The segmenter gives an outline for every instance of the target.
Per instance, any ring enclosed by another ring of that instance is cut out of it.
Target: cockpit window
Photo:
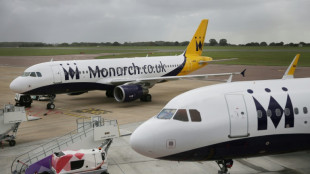
[[[36,77],[36,73],[35,72],[31,72],[30,75],[32,77]]]
[[[37,76],[38,77],[42,77],[42,74],[40,72],[36,72]]]
[[[36,77],[42,77],[42,74],[39,72],[24,72],[22,76],[23,77],[29,77],[27,76]]]
[[[173,118],[174,120],[185,121],[187,122],[188,120],[187,112],[186,109],[179,109]]]
[[[201,116],[199,111],[195,109],[189,109],[189,111],[192,123],[193,122],[201,122]]]
[[[158,119],[171,119],[174,114],[176,111],[176,109],[163,109],[157,116]]]
[[[23,72],[25,73],[21,76],[25,77],[29,76],[31,72]]]

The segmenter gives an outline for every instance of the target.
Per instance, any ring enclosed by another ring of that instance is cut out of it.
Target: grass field
[[[257,65],[278,66],[287,66],[291,62],[295,55],[299,53],[301,54],[301,58],[298,64],[300,66],[310,66],[310,48],[308,47],[303,48],[287,47],[206,47],[204,49],[203,56],[207,56],[211,57],[215,59],[238,58],[239,60],[218,62],[218,64],[228,64],[251,65]],[[143,53],[133,53],[123,54],[111,56],[100,56],[96,58],[111,58],[134,57],[145,57],[147,54],[149,57],[156,56],[166,56],[182,54],[182,51],[186,48],[178,47],[173,48],[169,48],[169,52],[153,52]]]
[[[141,52],[146,52],[149,50],[145,50],[140,48],[133,48],[119,47],[121,48],[115,47],[81,47],[76,48],[72,47],[33,47],[27,48],[23,47],[25,48],[0,48],[0,56],[43,56],[62,55],[83,54],[90,54],[111,53],[120,53]]]
[[[272,65],[287,66],[291,61],[296,54],[299,53],[301,54],[301,58],[299,62],[299,66],[310,66],[310,47],[246,47],[231,46],[227,47],[204,47],[204,51],[203,55],[212,57],[215,59],[234,58],[238,58],[238,60],[231,61],[219,62],[221,64],[229,64],[252,65]],[[54,47],[32,48],[0,48],[0,56],[43,56],[60,55],[83,54],[98,54],[97,58],[110,58],[133,57],[145,57],[147,54],[149,57],[156,56],[167,56],[180,54],[187,48],[182,46],[168,47],[159,47],[155,46],[145,47],[132,47],[122,46],[114,47]],[[117,53],[114,55],[100,56],[101,53]]]

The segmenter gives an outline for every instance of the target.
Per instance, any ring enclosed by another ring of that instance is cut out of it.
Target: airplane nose
[[[144,123],[143,125],[139,126],[132,134],[130,140],[130,144],[131,146],[136,152],[148,157],[155,158],[156,158],[156,154],[154,152],[154,148],[155,138],[153,137],[151,132],[147,128]]]
[[[10,84],[10,88],[13,92],[17,93],[21,93],[25,91],[22,90],[21,84],[19,82],[18,78],[14,79]]]

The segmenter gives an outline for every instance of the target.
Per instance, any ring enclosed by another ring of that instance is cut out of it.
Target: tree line
[[[0,47],[92,47],[113,46],[187,46],[189,43],[189,41],[180,42],[176,41],[175,42],[163,41],[151,41],[147,42],[126,42],[122,43],[116,42],[84,42],[62,43],[55,43],[55,44],[39,42],[0,42]],[[297,43],[272,42],[268,44],[267,42],[252,42],[244,44],[232,44],[228,43],[227,39],[221,39],[218,41],[215,39],[210,39],[208,43],[204,43],[205,46],[290,46],[294,47],[301,46],[310,46],[310,43],[301,42]]]

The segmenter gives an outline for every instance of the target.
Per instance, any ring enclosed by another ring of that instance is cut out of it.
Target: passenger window
[[[35,72],[31,72],[30,76],[32,77],[36,77],[36,76]]]
[[[261,110],[257,110],[257,116],[258,118],[262,118],[262,111]]]
[[[299,112],[298,108],[294,108],[294,112],[297,116],[299,113]]]
[[[201,122],[201,117],[200,112],[195,109],[189,109],[189,112],[191,119],[192,122]]]
[[[158,119],[171,119],[174,114],[176,111],[176,109],[163,109],[157,116]]]
[[[37,76],[38,77],[42,77],[42,74],[40,72],[36,72]]]
[[[267,116],[270,117],[272,116],[272,113],[270,109],[268,109],[267,112]]]
[[[188,121],[188,117],[187,114],[186,109],[179,109],[176,113],[174,117],[172,118],[175,120],[184,121]]]
[[[71,166],[71,170],[76,170],[82,168],[84,164],[84,160],[79,160],[77,161],[72,161],[70,162]]]
[[[277,116],[281,116],[281,110],[277,108],[275,111],[276,115]]]
[[[306,113],[307,115],[308,111],[307,107],[303,107],[303,111],[305,115]]]
[[[285,110],[285,115],[288,116],[290,115],[290,109],[289,108],[285,108],[284,112]]]

